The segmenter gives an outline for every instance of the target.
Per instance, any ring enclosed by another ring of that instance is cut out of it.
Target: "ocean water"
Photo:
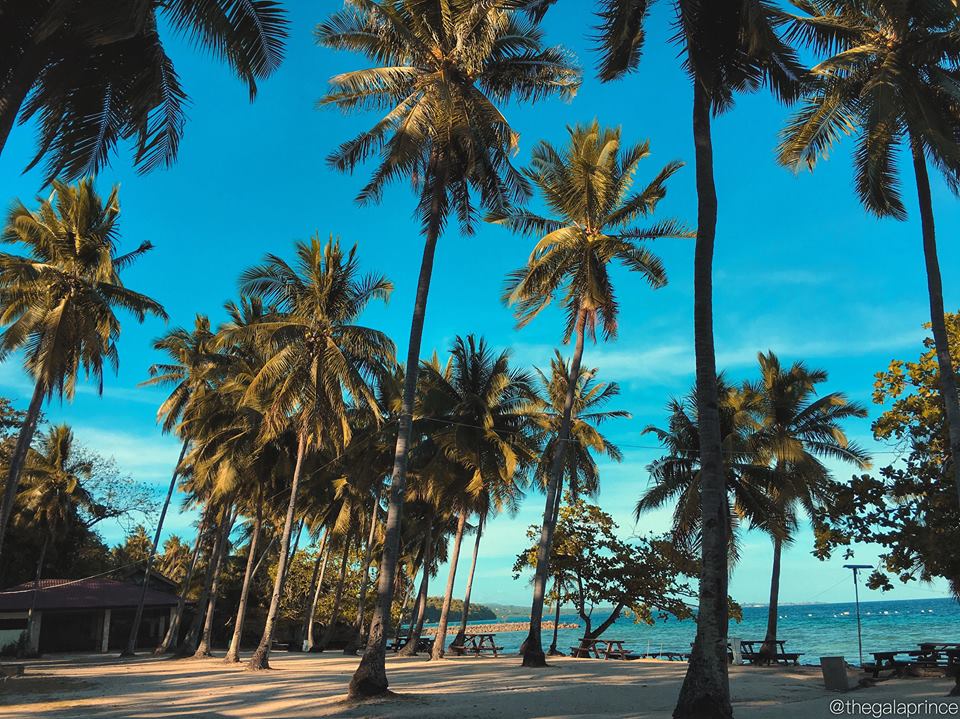
[[[952,599],[933,598],[916,600],[860,602],[864,658],[870,660],[870,652],[914,649],[921,642],[960,642],[960,603]],[[818,664],[820,656],[843,656],[851,663],[859,663],[855,603],[783,605],[779,610],[778,638],[785,640],[787,652],[803,652],[801,664]],[[665,620],[651,626],[634,623],[630,618],[621,618],[607,630],[602,637],[623,640],[626,648],[639,653],[664,650],[688,652],[695,633],[695,621]],[[729,636],[747,640],[761,640],[765,634],[768,609],[764,607],[743,607],[743,622],[730,622]],[[517,652],[527,632],[497,633],[497,643],[505,648],[505,652]],[[566,654],[582,634],[582,629],[560,629],[557,646]],[[561,613],[561,623],[583,624],[577,615]],[[500,617],[497,621],[528,621],[528,616]],[[606,617],[605,613],[596,610],[593,618],[595,627]],[[552,630],[543,632],[544,647],[548,647],[552,639]],[[545,620],[552,620],[553,614],[548,611]]]

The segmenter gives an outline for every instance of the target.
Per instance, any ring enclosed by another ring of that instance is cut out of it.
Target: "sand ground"
[[[273,671],[251,674],[217,659],[177,660],[140,657],[123,661],[102,656],[61,657],[29,663],[26,677],[0,683],[0,719],[226,719],[292,719],[323,717],[457,718],[552,719],[607,717],[665,719],[670,716],[686,667],[680,663],[645,661],[626,662],[559,658],[546,670],[522,669],[517,658],[454,658],[431,663],[422,658],[389,658],[388,671],[397,698],[356,704],[346,701],[345,688],[358,659],[335,654],[309,655],[278,653],[271,660]],[[894,679],[842,695],[824,691],[818,667],[771,668],[733,667],[730,676],[737,719],[834,717],[829,703],[838,699],[862,702],[944,702],[958,705],[952,715],[960,717],[960,698],[947,698],[952,679]],[[840,716],[871,716],[868,712],[853,711]]]

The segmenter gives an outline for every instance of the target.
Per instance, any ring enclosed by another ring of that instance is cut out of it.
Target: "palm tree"
[[[218,363],[218,357],[212,347],[213,336],[207,316],[198,314],[195,319],[193,332],[178,327],[154,342],[154,349],[165,352],[170,356],[171,364],[154,364],[149,369],[150,379],[140,384],[144,386],[159,385],[173,385],[173,390],[158,410],[157,417],[164,433],[173,430],[194,390]],[[133,656],[141,622],[144,603],[151,570],[158,548],[164,522],[175,488],[180,468],[190,442],[183,438],[179,457],[172,473],[145,567],[140,597],[135,613],[130,635],[122,656]]]
[[[124,286],[119,274],[153,246],[147,241],[130,253],[118,255],[119,227],[118,188],[114,188],[105,201],[96,193],[92,179],[70,186],[56,181],[51,198],[41,201],[38,211],[31,211],[18,201],[11,210],[0,240],[8,244],[20,244],[30,253],[27,257],[0,252],[0,324],[6,327],[0,335],[0,361],[16,350],[24,349],[24,366],[36,382],[33,395],[9,465],[0,516],[0,551],[25,462],[43,402],[55,395],[72,400],[80,368],[95,381],[98,393],[102,394],[104,361],[116,369],[119,357],[116,344],[122,328],[114,310],[123,308],[142,323],[148,314],[166,319],[166,313],[157,302]]]
[[[377,66],[331,77],[331,90],[321,102],[347,111],[374,110],[388,113],[369,130],[342,145],[329,159],[334,167],[348,172],[375,156],[380,164],[358,198],[361,202],[377,201],[387,183],[407,176],[414,179],[418,195],[418,210],[425,241],[410,331],[404,388],[378,582],[378,596],[366,650],[349,688],[352,696],[383,695],[388,689],[385,665],[385,646],[399,553],[399,535],[423,326],[436,244],[451,212],[457,216],[464,232],[471,233],[475,214],[474,193],[481,207],[496,209],[527,193],[526,184],[509,163],[518,138],[496,106],[514,99],[535,101],[551,94],[572,97],[581,81],[565,50],[543,47],[540,31],[512,11],[516,0],[492,0],[479,4],[470,0],[363,0],[332,16],[317,28],[317,40],[326,47],[365,54]]]
[[[263,411],[262,439],[268,441],[291,429],[296,439],[295,463],[283,528],[275,581],[261,641],[247,667],[252,670],[269,668],[268,660],[287,567],[291,536],[297,505],[297,496],[305,454],[321,446],[339,451],[349,443],[351,430],[347,417],[347,396],[357,405],[366,405],[379,415],[372,383],[382,376],[394,362],[394,343],[383,333],[354,323],[371,301],[388,299],[393,286],[384,276],[361,276],[355,246],[345,253],[333,238],[323,245],[316,236],[309,243],[296,243],[297,262],[293,267],[277,255],[268,255],[264,264],[245,271],[241,278],[242,293],[262,298],[265,304],[277,308],[277,316],[249,326],[228,325],[220,332],[226,343],[254,336],[271,347],[271,356],[247,387],[244,402]]]
[[[907,3],[888,3],[877,0],[843,4],[834,0],[806,0],[793,3],[806,14],[792,17],[792,34],[817,51],[831,55],[811,70],[803,107],[790,121],[782,134],[780,161],[789,167],[813,167],[843,135],[858,135],[854,164],[856,192],[868,212],[905,221],[907,213],[901,198],[896,157],[901,146],[909,147],[917,189],[931,320],[939,372],[939,382],[946,418],[953,476],[960,501],[960,409],[955,370],[948,349],[942,283],[927,162],[929,158],[955,191],[960,183],[960,106],[955,89],[960,51],[960,23],[956,3],[949,0],[919,0]]]
[[[655,289],[666,285],[666,273],[659,259],[642,244],[647,240],[689,235],[678,223],[669,219],[644,229],[633,226],[637,219],[649,217],[666,193],[666,181],[682,166],[678,163],[668,163],[642,191],[630,193],[639,162],[649,154],[648,143],[622,148],[620,129],[601,128],[597,122],[569,128],[570,144],[561,150],[543,141],[534,148],[531,165],[525,174],[536,184],[556,217],[547,219],[522,208],[489,217],[522,234],[535,233],[542,236],[526,266],[509,275],[503,299],[515,308],[519,328],[527,324],[558,297],[567,318],[563,342],[576,338],[570,376],[579,378],[585,339],[588,335],[596,342],[598,327],[606,340],[616,337],[619,306],[609,272],[614,261],[639,274]],[[568,439],[576,384],[569,384],[550,470],[535,574],[529,635],[524,645],[523,666],[546,666],[540,635],[554,526],[554,515],[566,458],[563,449]]]
[[[530,410],[534,393],[533,377],[526,372],[510,368],[510,352],[495,353],[484,339],[471,336],[454,338],[448,363],[442,368],[438,362],[424,363],[422,417],[429,444],[436,450],[435,462],[452,467],[437,473],[450,477],[442,505],[457,513],[457,528],[450,557],[448,579],[432,654],[433,660],[443,657],[448,618],[461,544],[469,516],[474,512],[483,517],[497,509],[516,506],[527,469],[535,464],[539,449],[534,418]]]
[[[42,437],[37,450],[30,453],[29,460],[24,472],[24,486],[17,498],[17,503],[23,510],[23,517],[29,517],[30,524],[43,530],[44,539],[38,560],[28,622],[32,627],[34,620],[34,609],[45,560],[50,541],[56,539],[57,532],[67,527],[75,516],[78,508],[95,506],[95,502],[82,483],[92,475],[94,467],[91,461],[76,454],[73,431],[65,423],[50,428]]]
[[[727,578],[723,501],[724,475],[713,327],[712,272],[718,212],[718,201],[714,177],[712,116],[732,108],[736,94],[769,86],[781,100],[794,99],[802,69],[794,52],[779,32],[781,14],[770,0],[675,0],[675,39],[680,45],[693,90],[693,130],[698,208],[694,272],[694,323],[699,427],[703,469],[700,475],[704,528],[696,640],[675,711],[674,717],[725,718],[732,716],[726,658],[726,634],[728,621]],[[617,79],[636,69],[641,60],[649,9],[655,0],[598,0],[599,31],[596,37],[600,57],[599,76],[604,82]],[[538,17],[557,0],[532,0],[528,5],[530,13]]]
[[[571,498],[576,499],[582,492],[595,497],[599,491],[599,469],[594,458],[595,452],[615,462],[623,461],[620,449],[601,433],[599,424],[614,418],[630,419],[630,413],[623,410],[607,410],[603,407],[621,392],[618,383],[596,382],[597,368],[581,368],[579,378],[575,381],[574,398],[568,437],[566,443],[564,473]],[[535,473],[538,486],[545,490],[549,483],[552,459],[559,443],[558,437],[568,390],[571,383],[570,365],[557,350],[551,364],[549,375],[537,368],[540,386],[532,409],[547,440]],[[561,481],[553,508],[552,521],[555,527],[561,506],[563,480]],[[562,578],[555,576],[556,616],[559,617]],[[557,642],[557,627],[555,622],[552,644],[547,654],[558,655]]]
[[[0,154],[19,115],[21,124],[35,118],[39,125],[38,150],[30,168],[46,157],[48,178],[62,176],[71,180],[100,171],[120,141],[133,141],[135,165],[143,172],[175,162],[183,130],[188,99],[159,33],[162,26],[185,34],[220,59],[248,86],[251,100],[256,96],[257,82],[271,75],[281,63],[287,31],[286,13],[276,0],[144,0],[131,9],[114,5],[60,0],[10,0],[4,3],[0,40],[5,52],[0,57]]]
[[[837,486],[822,460],[829,459],[848,462],[860,469],[869,469],[869,457],[866,451],[849,441],[839,424],[846,419],[866,417],[866,409],[858,403],[851,402],[840,392],[816,397],[816,386],[828,380],[824,370],[811,370],[799,362],[784,370],[776,354],[758,354],[761,380],[746,390],[755,393],[759,400],[756,408],[758,425],[753,441],[772,470],[770,486],[774,506],[789,530],[796,527],[801,509],[810,519],[820,516],[833,500]],[[774,549],[767,631],[761,653],[773,660],[777,651],[777,623],[781,554],[785,542],[783,533],[773,534]]]

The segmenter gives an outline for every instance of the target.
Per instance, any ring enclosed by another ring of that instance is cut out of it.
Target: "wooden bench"
[[[625,660],[633,656],[623,645],[623,640],[618,640],[590,639],[582,638],[578,647],[570,647],[571,656],[577,658],[617,659]]]
[[[432,650],[434,638],[429,636],[421,636],[418,640],[416,651],[418,652],[428,652]],[[389,647],[391,651],[398,652],[405,646],[409,640],[409,636],[402,636],[393,640],[393,644]]]
[[[759,645],[761,649],[766,640],[742,640],[740,654],[742,659],[752,664],[771,663],[769,662],[787,664],[792,663],[795,665],[799,665],[799,658],[804,654],[801,652],[788,652],[784,649],[786,640],[775,640],[778,650],[772,657],[763,654],[761,650],[756,647]]]

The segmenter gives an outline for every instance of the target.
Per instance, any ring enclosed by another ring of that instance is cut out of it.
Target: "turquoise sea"
[[[960,642],[960,603],[953,599],[931,598],[932,599],[860,602],[864,657],[869,659],[869,652],[912,649],[922,642]],[[820,656],[843,656],[851,663],[858,663],[856,608],[854,603],[782,605],[779,612],[779,638],[786,640],[787,651],[804,652],[801,663],[818,665]],[[637,624],[627,618],[621,618],[605,632],[604,637],[625,640],[625,647],[637,652],[666,650],[688,651],[695,634],[694,621],[661,620],[652,626]],[[730,622],[729,636],[747,640],[762,639],[766,629],[767,607],[743,607],[743,622]],[[526,632],[498,633],[497,641],[508,652],[517,652]],[[560,629],[557,646],[566,654],[582,634],[582,630]],[[582,624],[578,616],[561,613],[561,622]],[[528,621],[528,616],[502,617],[495,621]],[[598,610],[594,613],[594,626],[605,618],[606,613]],[[544,647],[549,646],[553,633],[544,631]],[[552,612],[544,620],[553,618]]]

